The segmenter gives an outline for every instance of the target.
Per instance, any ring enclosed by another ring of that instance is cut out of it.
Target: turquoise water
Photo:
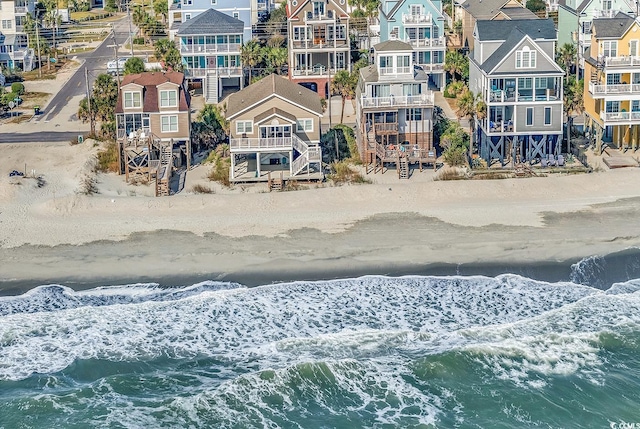
[[[183,288],[162,289],[152,285],[115,286],[76,292],[61,286],[41,286],[20,297],[0,297],[0,428],[172,427],[254,428],[601,428],[640,422],[640,280],[616,284],[604,290],[569,282],[547,283],[513,275],[494,277],[370,277],[320,282],[300,282],[249,288],[230,283],[207,282]]]

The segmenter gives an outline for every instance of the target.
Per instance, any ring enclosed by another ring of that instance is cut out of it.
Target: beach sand
[[[97,148],[90,140],[83,145],[49,144],[0,145],[0,293],[14,293],[40,284],[61,283],[78,288],[106,284],[157,281],[167,284],[187,284],[193,280],[215,279],[237,281],[248,284],[301,279],[319,279],[366,274],[471,273],[478,272],[497,273],[519,265],[525,275],[540,264],[565,270],[566,264],[590,255],[615,252],[640,244],[640,169],[624,169],[582,174],[520,179],[472,181],[433,181],[433,171],[416,172],[411,180],[399,181],[394,171],[370,176],[372,184],[336,187],[311,185],[305,190],[267,194],[265,185],[239,187],[229,191],[205,181],[207,166],[200,166],[189,172],[185,191],[172,197],[153,198],[151,187],[127,185],[119,175],[95,175],[93,168]],[[40,188],[33,179],[10,179],[7,174],[14,169],[23,170],[25,163],[47,182]],[[86,177],[97,177],[99,193],[89,196],[81,194]],[[207,183],[216,193],[203,195],[188,192],[195,183]]]

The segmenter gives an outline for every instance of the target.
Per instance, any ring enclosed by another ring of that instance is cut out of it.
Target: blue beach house
[[[180,0],[170,5],[169,10],[169,25],[170,37],[173,38],[182,24],[211,9],[218,11],[243,22],[243,33],[244,40],[250,40],[252,36],[252,25],[258,22],[258,9],[257,0]]]
[[[383,0],[381,4],[380,19],[380,41],[397,40],[410,44],[413,49],[413,63],[424,70],[430,77],[430,83],[439,89],[444,85],[444,72],[443,68],[446,49],[446,40],[444,36],[444,18],[442,12],[442,2],[438,0],[397,0],[389,1]]]
[[[174,39],[182,57],[185,76],[192,83],[197,83],[201,86],[206,103],[218,103],[222,95],[223,88],[236,89],[241,89],[243,84],[243,73],[241,61],[241,49],[243,42],[243,22],[216,10],[210,9],[181,24]]]

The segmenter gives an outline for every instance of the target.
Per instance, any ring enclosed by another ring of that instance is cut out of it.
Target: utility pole
[[[36,41],[38,53],[38,73],[40,79],[42,77],[41,66],[41,58],[40,43],[39,36],[38,21],[36,18],[35,22],[36,32]]]
[[[129,35],[131,51],[131,56],[133,57],[134,56],[133,39],[132,26],[130,8],[130,4],[127,4],[128,26],[129,24]]]
[[[90,124],[91,135],[95,135],[95,124],[94,117],[92,109],[91,96],[90,87],[89,89],[88,70],[86,66],[85,67],[84,71],[85,73],[86,95],[87,95],[88,107],[89,112]]]
[[[113,45],[116,64],[116,69],[117,83],[118,89],[119,91],[120,79],[119,67],[118,50],[118,46],[116,37],[115,32],[116,31],[112,29],[112,36],[114,43]]]

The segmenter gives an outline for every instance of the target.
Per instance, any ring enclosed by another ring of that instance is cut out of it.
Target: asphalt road
[[[0,139],[0,143],[20,143],[43,142],[65,143],[66,144],[70,143],[72,139],[77,140],[78,135],[83,135],[87,133],[83,132],[65,131],[63,132],[45,132],[23,133],[3,133]]]
[[[59,113],[72,97],[86,93],[85,72],[87,68],[89,72],[89,84],[91,88],[97,76],[101,73],[106,72],[106,63],[114,58],[114,48],[109,46],[113,44],[113,39],[110,34],[93,52],[89,52],[77,55],[78,58],[85,60],[84,64],[78,69],[56,95],[51,100],[44,109],[44,115],[38,120],[43,121],[49,121]],[[129,27],[127,18],[125,17],[118,21],[114,21],[112,24],[116,37],[117,44],[121,45],[126,41],[129,36]]]

